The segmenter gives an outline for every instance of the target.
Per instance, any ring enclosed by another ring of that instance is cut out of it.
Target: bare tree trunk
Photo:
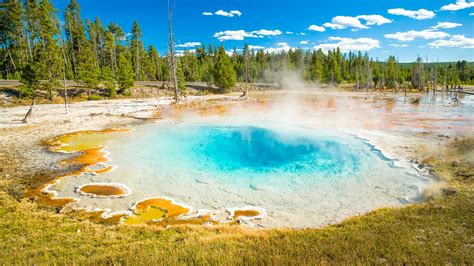
[[[67,65],[67,60],[66,53],[64,47],[64,43],[62,39],[61,34],[59,34],[59,39],[62,52],[63,56],[64,63],[63,80],[64,94],[65,106],[66,114],[69,114],[68,105],[68,97],[67,93],[66,80]],[[62,33],[60,25],[59,28]]]
[[[178,103],[179,99],[178,82],[176,71],[176,65],[174,51],[173,35],[172,30],[172,21],[174,5],[177,3],[175,2],[174,1],[173,8],[170,7],[170,3],[169,0],[168,1],[169,31],[169,42],[170,50],[171,68],[171,72],[174,88],[174,97],[175,103]]]
[[[64,71],[63,76],[63,81],[64,93],[64,97],[65,101],[64,102],[65,106],[66,114],[69,114],[68,103],[67,87],[66,84],[66,76]]]
[[[31,114],[33,110],[33,108],[35,104],[36,98],[36,94],[33,99],[32,103],[27,113],[22,121],[23,123],[27,123],[27,120],[28,118]]]
[[[14,69],[16,72],[16,66],[10,51],[10,48],[9,50],[6,44],[4,44],[5,50],[6,50],[11,61]]]

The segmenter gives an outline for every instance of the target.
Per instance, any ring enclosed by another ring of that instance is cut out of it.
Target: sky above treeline
[[[247,43],[253,48],[276,52],[292,48],[313,49],[332,49],[338,46],[344,52],[361,50],[384,61],[389,55],[395,55],[402,62],[413,62],[418,55],[431,61],[448,61],[463,60],[474,61],[474,2],[467,0],[176,0],[174,11],[174,34],[178,52],[194,49],[196,45],[203,44],[224,45],[227,50],[240,49]],[[78,0],[83,18],[93,19],[98,15],[104,25],[114,22],[120,25],[128,33],[136,19],[141,27],[145,45],[153,44],[162,55],[167,49],[167,0]],[[64,11],[69,0],[52,0],[58,11]],[[62,21],[62,12],[58,16]]]

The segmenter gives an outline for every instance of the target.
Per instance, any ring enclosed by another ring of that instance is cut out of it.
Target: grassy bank
[[[64,264],[76,263],[80,264],[117,263],[141,264],[164,263],[284,263],[288,264],[337,263],[383,263],[470,264],[474,263],[474,222],[473,165],[469,157],[473,150],[474,139],[454,142],[448,147],[428,156],[425,160],[435,166],[435,172],[448,179],[449,190],[445,190],[444,196],[436,196],[427,202],[398,209],[381,209],[360,217],[352,218],[340,224],[320,229],[292,230],[248,230],[237,226],[208,228],[200,227],[180,227],[165,229],[150,227],[109,226],[96,224],[61,214],[56,214],[26,199],[18,201],[5,191],[16,184],[11,180],[0,180],[0,264],[22,263],[27,264],[59,263]]]

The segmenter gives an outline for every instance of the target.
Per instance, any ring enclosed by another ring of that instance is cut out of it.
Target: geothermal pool
[[[273,123],[228,123],[216,121],[210,123],[196,122],[185,122],[178,124],[169,121],[142,125],[118,138],[103,138],[101,146],[106,146],[108,162],[100,162],[89,169],[108,169],[113,166],[113,171],[101,173],[92,171],[63,178],[56,184],[48,188],[59,197],[68,197],[80,199],[74,205],[79,208],[108,210],[105,214],[122,213],[132,214],[141,203],[148,202],[142,211],[152,205],[146,200],[159,199],[167,201],[157,209],[149,209],[148,216],[159,215],[146,221],[158,221],[166,216],[163,212],[173,213],[166,205],[181,206],[175,214],[175,219],[186,219],[206,215],[213,221],[226,222],[237,216],[236,211],[242,211],[239,221],[265,227],[309,227],[320,226],[340,221],[352,215],[361,214],[379,207],[398,206],[419,200],[421,189],[432,182],[411,167],[399,166],[366,140],[345,132],[333,129],[321,129]],[[93,137],[94,144],[98,137]]]

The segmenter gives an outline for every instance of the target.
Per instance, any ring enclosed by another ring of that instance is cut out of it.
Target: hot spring
[[[147,200],[158,199],[167,201],[159,203],[183,207],[173,215],[170,208],[159,205],[157,209],[147,209],[151,203],[141,209],[149,211],[148,221],[158,221],[167,215],[180,219],[212,213],[213,220],[226,221],[231,216],[245,216],[245,212],[255,212],[247,215],[247,219],[260,226],[308,227],[337,222],[349,216],[364,213],[379,207],[402,205],[419,200],[421,188],[431,182],[412,168],[396,166],[395,161],[386,157],[366,140],[345,132],[333,129],[329,130],[270,123],[226,123],[215,121],[210,123],[198,122],[163,122],[141,125],[121,138],[105,138],[103,142],[108,160],[89,167],[89,171],[76,175],[66,177],[49,188],[58,197],[68,197],[80,199],[74,206],[91,210],[106,210],[107,214],[124,212],[129,214]],[[90,192],[105,187],[114,194],[107,196],[103,191],[96,196]],[[111,166],[115,167],[112,172],[101,173],[92,170]],[[118,184],[114,190],[106,184]],[[126,191],[125,195],[116,194],[121,191]]]

